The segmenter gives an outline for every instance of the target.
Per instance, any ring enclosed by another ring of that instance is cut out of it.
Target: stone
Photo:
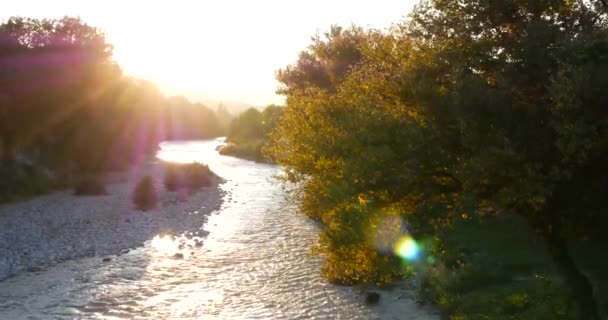
[[[112,259],[110,257],[106,257],[101,260],[104,262],[110,262]]]
[[[178,259],[183,259],[184,257],[183,253],[175,253],[173,256],[173,258]]]
[[[380,294],[376,292],[367,292],[365,295],[365,300],[368,305],[374,305],[378,303],[379,303],[380,298]]]
[[[25,269],[26,272],[38,272],[42,271],[42,268],[41,268],[37,266],[30,266]]]

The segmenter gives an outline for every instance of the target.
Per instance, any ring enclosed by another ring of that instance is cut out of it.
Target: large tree
[[[592,283],[574,262],[565,239],[569,236],[588,234],[606,220],[600,194],[607,184],[604,172],[608,137],[604,95],[606,62],[606,10],[601,2],[579,1],[436,1],[422,1],[410,17],[387,34],[361,31],[348,52],[355,52],[341,77],[326,77],[327,56],[322,52],[342,52],[340,34],[329,33],[321,46],[317,38],[296,64],[278,73],[283,86],[279,91],[287,95],[287,106],[283,121],[276,132],[273,152],[277,162],[285,166],[287,179],[299,182],[304,211],[328,224],[322,239],[327,249],[329,274],[347,282],[375,279],[395,270],[393,261],[379,254],[374,239],[383,220],[393,214],[404,216],[420,232],[439,231],[462,213],[483,212],[513,213],[522,216],[543,238],[559,270],[572,289],[582,312],[589,318],[599,319],[599,308],[594,299]],[[339,56],[328,56],[339,64],[343,59]]]

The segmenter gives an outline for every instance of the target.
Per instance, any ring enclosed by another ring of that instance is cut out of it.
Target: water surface
[[[140,248],[115,258],[110,263],[100,263],[100,257],[86,258],[66,262],[38,274],[24,274],[0,283],[0,319],[289,319],[377,319],[376,309],[365,306],[357,289],[330,285],[319,276],[320,260],[310,254],[310,247],[318,237],[317,227],[301,214],[286,200],[284,187],[272,178],[281,171],[278,167],[219,155],[215,150],[220,140],[206,141],[168,142],[161,144],[160,158],[176,161],[197,161],[208,163],[212,170],[227,181],[220,186],[225,191],[222,208],[210,216],[202,228],[209,232],[201,246],[179,248],[180,238],[157,237]],[[177,252],[184,252],[184,259],[176,259],[172,256]]]

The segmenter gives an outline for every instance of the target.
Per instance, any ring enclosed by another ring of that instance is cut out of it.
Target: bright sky
[[[371,1],[335,0],[198,0],[160,0],[156,1],[128,0],[85,1],[81,0],[20,0],[16,1],[3,1],[0,17],[1,21],[15,15],[39,18],[54,18],[66,15],[74,16],[79,15],[83,20],[104,30],[108,39],[115,47],[115,58],[128,74],[150,80],[168,94],[183,94],[191,98],[203,97],[227,101],[239,101],[260,106],[272,103],[282,103],[283,99],[274,93],[278,84],[274,78],[274,71],[295,61],[298,53],[310,43],[310,37],[318,31],[324,32],[332,24],[348,25],[352,23],[375,28],[384,28],[404,17],[411,9],[416,0],[375,0]]]

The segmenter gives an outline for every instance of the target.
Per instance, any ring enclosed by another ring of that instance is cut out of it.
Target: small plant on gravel
[[[187,165],[186,169],[186,173],[189,179],[190,183],[190,187],[193,189],[198,189],[205,186],[209,186],[211,183],[211,171],[208,166],[200,163],[192,163]]]
[[[178,170],[178,166],[175,164],[169,164],[168,163],[166,173],[165,171],[164,184],[165,186],[168,191],[176,191],[180,186],[180,176]]]
[[[93,175],[87,175],[78,181],[74,188],[74,194],[83,196],[88,195],[103,195],[107,194],[104,184],[101,178],[97,176]]]
[[[193,190],[198,189],[211,184],[212,173],[208,166],[203,164],[194,162],[195,163],[182,164],[170,163],[166,165],[166,171],[164,179],[164,185],[167,190],[171,191],[175,191],[180,188],[188,188]]]
[[[158,199],[154,185],[154,179],[150,176],[143,176],[140,180],[136,186],[133,195],[133,200],[135,207],[139,210],[146,211],[155,207],[156,207]]]

